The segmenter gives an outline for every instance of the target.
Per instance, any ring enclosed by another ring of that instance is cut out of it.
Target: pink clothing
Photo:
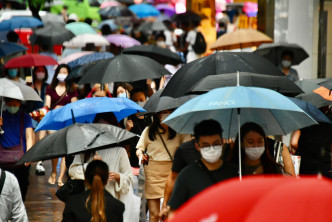
[[[78,97],[78,94],[76,88],[75,90],[71,92],[67,92],[67,96],[66,94],[56,105],[64,106],[65,105],[69,103],[71,103],[71,99],[74,97]],[[46,89],[46,95],[49,95],[51,98],[51,107],[49,108],[54,108],[53,105],[59,100],[62,95],[58,95],[55,89],[52,89],[49,84],[49,86]]]

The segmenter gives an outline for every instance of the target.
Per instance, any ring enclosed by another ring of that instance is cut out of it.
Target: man
[[[19,222],[17,221],[23,222],[28,221],[26,210],[21,197],[21,194],[18,182],[15,176],[12,174],[1,169],[0,170],[0,221],[7,221],[9,220],[13,222]]]
[[[171,212],[179,208],[183,204],[191,198],[203,190],[212,185],[223,180],[238,176],[238,167],[229,163],[224,162],[221,158],[223,145],[222,133],[222,129],[219,123],[214,120],[204,120],[195,126],[194,131],[195,140],[196,140],[195,146],[202,156],[201,159],[183,169],[180,173],[175,183],[173,192],[168,204]]]
[[[299,80],[299,77],[297,72],[295,69],[291,68],[292,63],[294,56],[294,54],[290,51],[287,50],[282,53],[281,60],[281,64],[278,66],[279,70],[283,72],[287,78],[294,82]]]

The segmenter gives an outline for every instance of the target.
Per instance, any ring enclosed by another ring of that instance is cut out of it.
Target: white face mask
[[[127,98],[126,93],[124,92],[119,94],[118,93],[117,98]]]
[[[282,67],[287,68],[289,68],[291,65],[291,61],[287,60],[282,60],[281,63]]]
[[[166,45],[165,41],[157,41],[156,44],[158,46],[164,48],[166,47]]]
[[[146,101],[142,102],[137,102],[138,105],[143,108],[146,103]]]
[[[63,73],[59,73],[57,76],[57,78],[59,81],[60,82],[64,82],[68,75]]]
[[[210,163],[214,163],[218,161],[220,159],[222,152],[222,145],[215,145],[217,146],[213,146],[200,148],[200,152],[202,156],[202,158],[206,161]]]
[[[264,152],[265,151],[265,147],[245,147],[244,150],[245,148],[245,153],[247,157],[251,160],[256,160],[260,158]]]
[[[43,80],[45,77],[45,72],[38,72],[37,71],[36,76],[38,80]]]
[[[161,114],[160,122],[162,122],[171,114]]]

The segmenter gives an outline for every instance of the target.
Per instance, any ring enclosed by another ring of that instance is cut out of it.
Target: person
[[[214,120],[210,119],[208,120],[204,120],[194,126],[195,146],[201,155],[201,159],[183,169],[180,173],[175,183],[173,192],[168,204],[170,212],[169,218],[171,218],[173,211],[177,209],[194,196],[203,190],[216,183],[230,178],[238,176],[238,167],[221,159],[223,149],[222,128],[220,124]]]
[[[18,181],[16,177],[11,173],[4,170],[0,168],[0,181],[3,180],[3,183],[0,182],[0,221],[8,221],[17,222],[21,221],[23,222],[28,221],[27,213],[23,202]]]
[[[21,78],[20,77],[19,69],[17,68],[8,68],[10,69],[5,69],[5,75],[8,79],[24,84],[26,84],[25,80],[24,80]]]
[[[70,221],[85,222],[123,222],[123,213],[125,208],[123,203],[112,196],[113,195],[106,190],[105,191],[105,187],[108,182],[109,176],[109,169],[108,165],[104,162],[100,160],[94,160],[88,164],[85,173],[85,182],[87,189],[85,192],[78,194],[70,196],[66,202],[65,207],[63,213],[63,222]]]
[[[77,92],[72,83],[65,81],[70,71],[69,65],[64,64],[60,64],[56,69],[52,82],[46,89],[45,105],[51,110],[59,108],[69,103],[77,101],[77,96],[78,96]],[[57,176],[56,167],[58,162],[58,158],[52,159],[52,172],[48,180],[48,183],[54,185],[56,181],[56,174]],[[60,173],[58,180],[58,186],[63,186],[63,177],[65,173],[65,158],[61,158]],[[41,140],[46,134],[45,130],[43,133],[41,131],[39,136]],[[50,130],[48,133],[52,133]]]
[[[53,59],[57,61],[58,60],[57,55],[53,52],[53,48],[51,46],[47,45],[40,45],[40,53],[38,54],[42,55],[49,56],[53,58]],[[52,65],[49,65],[45,66],[47,70],[48,76],[48,78],[46,80],[47,83],[50,84],[51,84],[52,81],[55,73],[56,66]]]
[[[106,84],[95,84],[90,92],[87,96],[87,98],[96,97],[107,97],[111,98],[112,96],[108,88],[108,85]]]
[[[133,88],[131,84],[127,83],[117,83],[114,85],[113,94],[113,95],[119,98],[130,98],[130,93]]]
[[[161,123],[172,111],[170,110],[165,110],[153,115],[153,120],[151,125],[145,128],[136,147],[137,148],[136,155],[146,163],[147,163],[147,159],[144,153],[149,154],[149,163],[144,167],[145,179],[145,196],[147,200],[149,212],[149,221],[154,222],[159,221],[160,200],[164,195],[165,184],[171,169],[174,154],[179,145],[190,139],[185,135],[180,135],[166,125]]]
[[[285,50],[282,54],[281,57],[281,63],[278,67],[280,71],[282,71],[287,78],[294,82],[299,80],[299,77],[297,72],[295,69],[291,68],[292,62],[294,58],[294,55],[292,51]]]
[[[196,54],[193,48],[193,44],[194,45],[196,40],[196,36],[198,32],[196,28],[199,25],[186,22],[183,22],[182,26],[185,32],[187,33],[185,41],[186,41],[185,45],[183,49],[181,49],[181,51],[185,51],[188,50],[188,52],[186,56],[186,62],[188,63],[197,59],[201,57],[203,55],[200,55]]]
[[[264,131],[261,126],[253,122],[247,122],[241,126],[240,132],[241,138],[236,138],[232,152],[229,156],[229,158],[234,164],[239,163],[238,156],[239,156],[238,141],[239,139],[241,143],[241,151],[242,171],[242,175],[270,174],[282,174],[282,167],[273,160],[267,146],[268,146],[267,138]]]
[[[62,9],[61,14],[65,22],[66,22],[69,20],[68,16],[69,18],[68,7],[69,6],[63,5]]]
[[[24,153],[30,149],[33,145],[35,140],[32,123],[31,117],[26,113],[20,110],[21,105],[21,101],[19,100],[9,98],[5,98],[6,109],[3,113],[3,115],[0,119],[0,125],[4,132],[0,137],[0,150],[18,148],[20,152]],[[29,183],[29,174],[30,164],[28,163],[19,166],[15,166],[16,163],[7,163],[8,160],[5,153],[0,152],[0,167],[4,170],[8,171],[14,174],[18,180],[23,201],[24,201],[28,189]]]

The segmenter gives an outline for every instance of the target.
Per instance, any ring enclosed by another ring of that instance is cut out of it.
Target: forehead
[[[35,70],[38,71],[44,71],[45,70],[44,67],[39,67]]]
[[[6,105],[11,106],[19,106],[20,105],[20,101],[19,100],[15,100],[14,99],[6,101]]]
[[[140,98],[144,97],[145,99],[145,94],[142,92],[136,92],[131,96],[134,98]]]
[[[199,143],[201,144],[208,143],[206,144],[211,144],[215,142],[222,142],[222,139],[220,135],[219,134],[215,134],[213,135],[209,135],[201,136],[198,138],[195,139],[199,139]]]
[[[59,71],[59,73],[65,72],[69,72],[68,71],[66,67],[62,67]]]
[[[255,131],[251,131],[247,132],[244,136],[244,139],[258,139],[263,138],[263,136],[257,132]]]

